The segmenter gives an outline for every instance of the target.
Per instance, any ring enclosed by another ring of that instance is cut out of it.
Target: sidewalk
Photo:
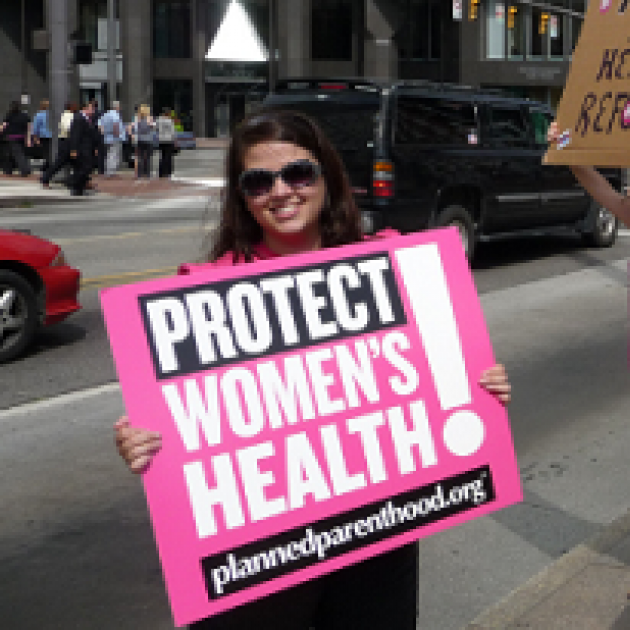
[[[479,615],[465,630],[569,630],[630,630],[630,603],[627,598],[630,587],[630,511],[602,530],[599,534],[577,546],[502,600]]]
[[[71,196],[67,188],[59,183],[52,182],[49,189],[44,188],[39,181],[39,173],[34,173],[28,177],[0,175],[0,208],[8,208],[23,207],[37,204],[60,203],[71,203],[75,201],[103,200],[110,198],[126,198],[159,199],[182,197],[207,197],[220,182],[210,179],[204,181],[184,178],[164,179],[157,178],[145,179],[135,179],[132,171],[123,171],[110,178],[98,175],[93,176],[91,181],[97,189],[92,193],[82,196]]]

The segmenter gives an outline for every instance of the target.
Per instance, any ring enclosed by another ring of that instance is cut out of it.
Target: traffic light
[[[93,60],[92,52],[92,46],[90,43],[82,41],[75,41],[73,44],[73,51],[72,60],[73,64],[82,65],[88,65],[92,64]]]
[[[469,20],[473,21],[477,20],[479,8],[480,0],[469,0]]]
[[[546,34],[548,22],[550,18],[550,14],[542,12],[540,16],[539,27],[539,34],[542,35]]]
[[[508,8],[507,25],[508,29],[515,29],[515,24],[516,16],[518,12],[518,6],[512,5]]]

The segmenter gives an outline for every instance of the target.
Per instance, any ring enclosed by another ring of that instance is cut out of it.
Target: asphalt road
[[[0,620],[11,628],[160,629],[173,628],[140,484],[121,464],[113,449],[111,423],[123,410],[98,303],[98,287],[171,272],[179,262],[199,257],[205,232],[216,218],[216,205],[193,200],[117,203],[92,201],[65,207],[30,208],[0,213],[0,226],[21,227],[57,240],[84,274],[83,310],[64,323],[43,333],[32,351],[16,362],[0,367],[0,496]],[[626,319],[626,266],[630,237],[625,233],[612,250],[586,250],[572,237],[521,238],[480,246],[474,274],[496,355],[509,369],[515,397],[509,411],[525,493],[525,503],[425,540],[421,545],[420,626],[423,630],[456,630],[602,526],[626,511],[630,503],[627,487],[628,402]]]

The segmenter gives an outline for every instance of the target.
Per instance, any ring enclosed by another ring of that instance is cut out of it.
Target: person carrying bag
[[[138,163],[137,178],[145,177],[150,179],[151,169],[151,156],[153,148],[155,123],[153,121],[150,114],[150,109],[148,105],[142,105],[139,107],[137,120],[133,126],[133,133],[136,137],[137,141],[137,153]]]
[[[174,162],[173,157],[176,150],[176,135],[175,126],[168,108],[164,108],[157,120],[157,127],[160,152],[160,159],[158,171],[159,177],[164,178],[172,177],[174,168]]]

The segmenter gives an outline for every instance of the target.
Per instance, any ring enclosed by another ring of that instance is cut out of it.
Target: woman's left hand
[[[479,384],[490,393],[494,395],[502,404],[507,405],[511,399],[511,386],[508,380],[507,372],[502,364],[497,364],[483,372],[479,380]]]

